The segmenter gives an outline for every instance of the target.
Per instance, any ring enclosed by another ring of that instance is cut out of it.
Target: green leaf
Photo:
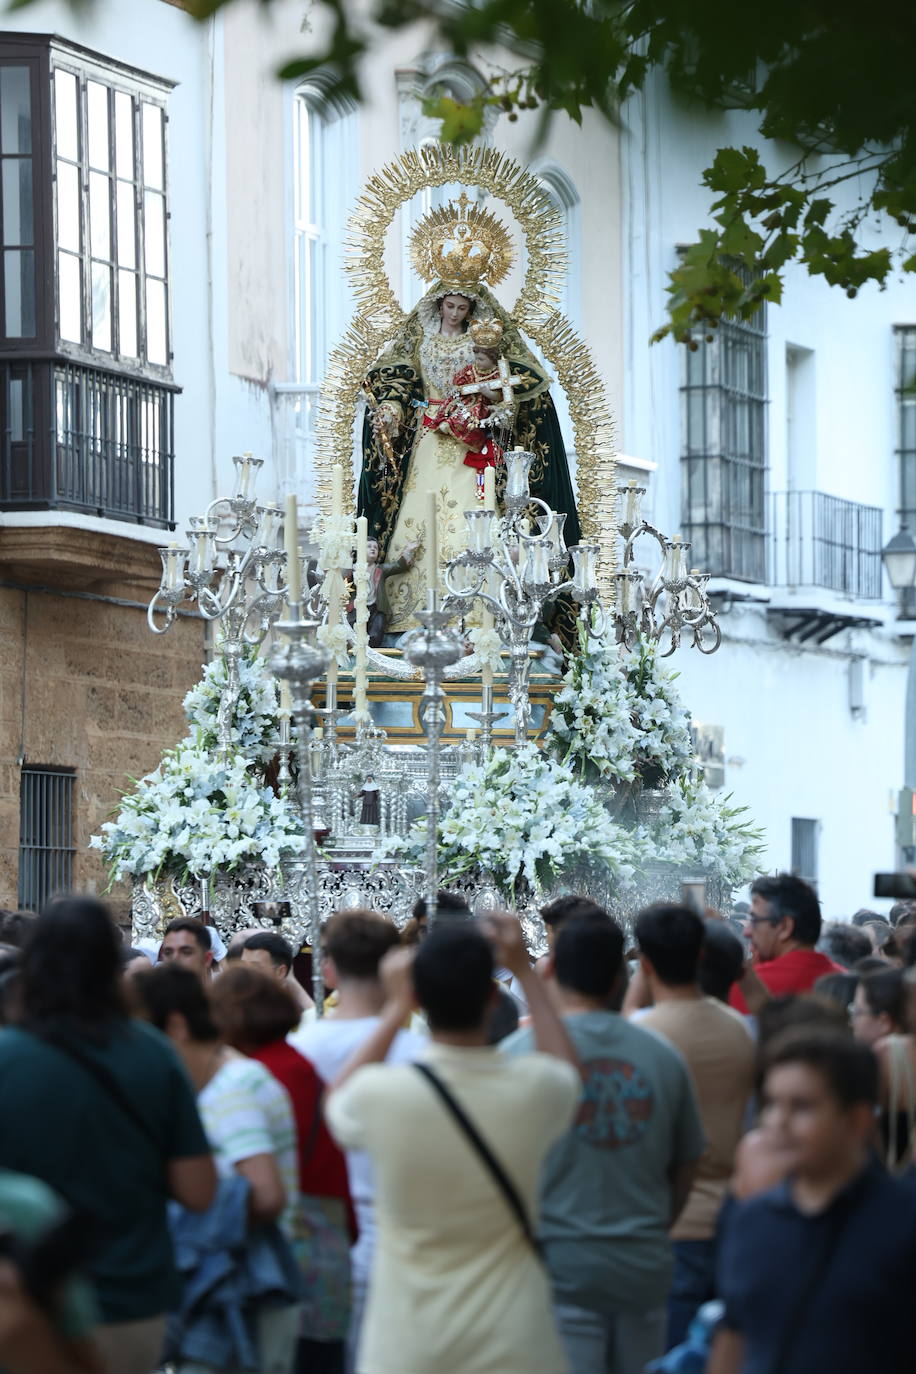
[[[478,99],[468,103],[462,103],[444,95],[429,98],[423,101],[422,107],[424,115],[441,120],[440,138],[444,143],[459,145],[470,142],[479,134],[483,126],[484,104]]]
[[[719,149],[711,166],[703,173],[703,181],[712,190],[726,192],[738,192],[750,188],[762,186],[766,180],[766,173],[756,149],[746,146],[741,151],[731,147]]]
[[[740,260],[750,267],[757,259],[763,247],[763,238],[741,219],[736,219],[726,227],[720,237],[719,246],[721,253]]]
[[[776,236],[761,255],[761,262],[772,271],[776,272],[783,267],[785,263],[795,257],[799,247],[800,240],[798,235],[784,232]]]

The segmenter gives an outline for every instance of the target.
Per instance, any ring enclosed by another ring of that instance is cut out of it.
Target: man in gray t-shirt
[[[543,1176],[541,1230],[563,1338],[575,1374],[642,1374],[645,1364],[664,1352],[667,1296],[672,1272],[672,1248],[667,1233],[686,1200],[705,1143],[694,1093],[684,1061],[670,1045],[606,1009],[623,963],[623,935],[609,916],[607,921],[567,922],[559,932],[551,961],[565,1022],[583,1066],[584,1094],[573,1128],[550,1150]],[[531,1048],[530,1031],[521,1030],[503,1044],[506,1054],[526,1052]]]

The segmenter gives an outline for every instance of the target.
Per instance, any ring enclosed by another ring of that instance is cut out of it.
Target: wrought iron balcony
[[[883,512],[881,508],[864,505],[816,491],[786,491],[771,493],[769,580],[770,586],[797,589],[821,588],[854,600],[880,600],[882,596],[882,565],[881,560]]]
[[[0,510],[63,509],[81,511],[112,519],[168,527],[174,522],[174,388],[124,374],[75,364],[59,359],[0,363]]]

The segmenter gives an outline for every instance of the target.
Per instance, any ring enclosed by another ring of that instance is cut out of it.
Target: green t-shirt
[[[97,1221],[101,1243],[89,1265],[104,1323],[139,1320],[167,1311],[178,1298],[177,1281],[166,1217],[168,1161],[210,1153],[192,1088],[179,1059],[164,1036],[144,1023],[120,1021],[105,1046],[80,1038],[79,1049],[99,1059],[148,1125],[149,1134],[141,1130],[90,1072],[61,1051],[22,1030],[8,1028],[0,1031],[0,1167],[17,1170],[44,1180],[72,1209]]]
[[[541,1235],[557,1300],[595,1311],[646,1310],[663,1303],[670,1286],[672,1253],[668,1234],[671,1210],[670,1168],[698,1159],[706,1145],[692,1084],[683,1058],[668,1042],[610,1012],[592,1011],[563,1017],[585,1072],[583,1095],[573,1127],[551,1148],[542,1176]],[[527,1053],[533,1046],[532,1031],[524,1029],[509,1037],[500,1048],[508,1054]]]

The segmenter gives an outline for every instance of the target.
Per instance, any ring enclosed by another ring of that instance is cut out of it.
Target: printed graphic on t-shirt
[[[578,1135],[592,1145],[610,1149],[636,1144],[645,1134],[654,1109],[654,1098],[650,1084],[640,1070],[629,1061],[601,1057],[584,1061],[584,1093],[574,1126]]]

